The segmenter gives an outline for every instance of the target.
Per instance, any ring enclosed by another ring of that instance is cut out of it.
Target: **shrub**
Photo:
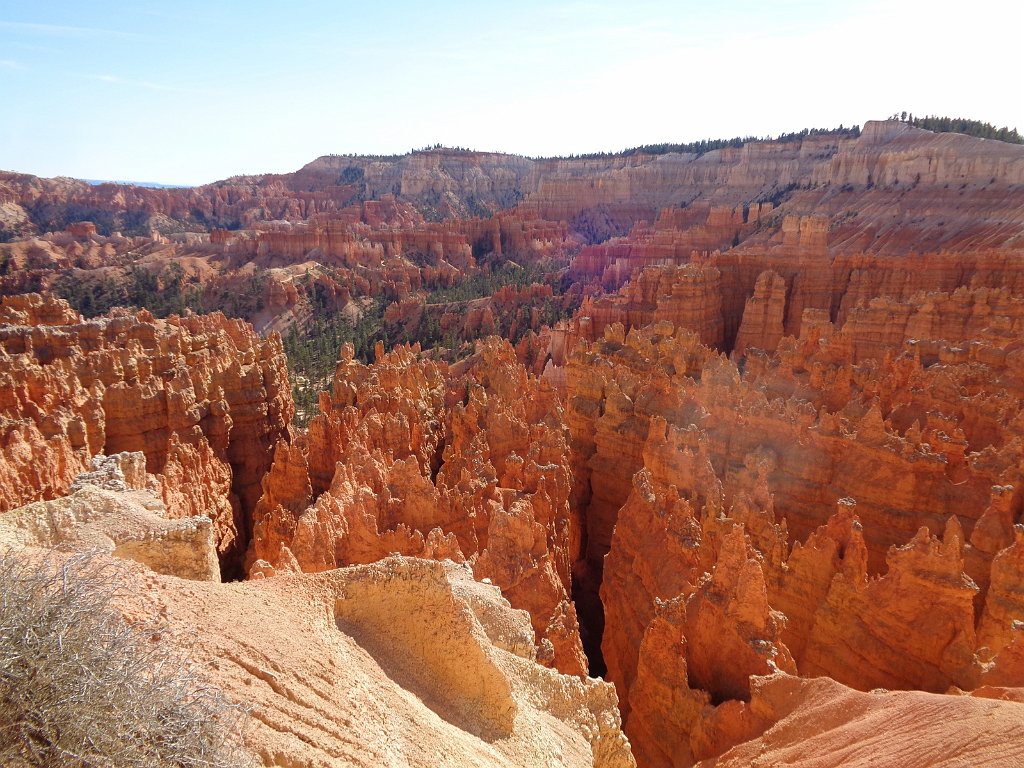
[[[14,766],[232,766],[252,764],[238,737],[243,711],[225,700],[220,690],[204,682],[184,652],[170,642],[159,626],[130,624],[112,606],[112,600],[130,584],[125,571],[90,554],[43,558],[0,551],[0,765]]]

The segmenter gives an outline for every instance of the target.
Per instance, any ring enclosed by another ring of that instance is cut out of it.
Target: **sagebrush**
[[[0,766],[234,766],[252,764],[238,734],[245,712],[225,699],[219,689],[205,682],[192,662],[159,625],[129,624],[112,605],[120,590],[128,588],[131,580],[117,565],[89,554],[34,559],[8,551],[0,553]]]

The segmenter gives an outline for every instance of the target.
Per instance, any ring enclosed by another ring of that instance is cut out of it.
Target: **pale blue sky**
[[[1024,14],[1020,0],[966,3],[919,0],[728,0],[713,2],[651,0],[488,3],[484,2],[195,2],[156,3],[0,0],[0,168],[37,174],[198,184],[237,174],[290,171],[325,153],[399,153],[432,143],[537,155],[612,150],[648,143],[781,132],[862,122],[901,110],[969,117],[1024,128],[1024,71],[1019,53]]]

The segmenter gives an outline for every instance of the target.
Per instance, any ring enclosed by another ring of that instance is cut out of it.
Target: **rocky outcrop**
[[[573,259],[569,269],[570,278],[581,280],[597,279],[604,288],[613,290],[622,286],[632,275],[650,267],[687,263],[726,249],[750,234],[767,221],[772,209],[772,203],[760,203],[749,206],[735,206],[696,203],[684,208],[663,208],[652,225],[636,224],[626,237],[613,238],[601,244],[585,247]]]
[[[685,597],[695,590],[695,586],[712,565],[707,562],[714,555],[704,543],[701,521],[688,502],[670,489],[661,488],[653,481],[649,470],[643,469],[635,475],[633,492],[619,513],[615,528],[612,547],[604,563],[604,577],[600,586],[605,629],[601,646],[609,680],[616,682],[621,693],[620,704],[624,716],[629,716],[632,704],[629,693],[636,683],[640,649],[646,634],[652,632],[651,624],[658,616],[662,622],[668,620],[662,603],[681,597],[679,624],[685,616]],[[654,664],[652,668],[671,669],[671,665]],[[661,567],[664,562],[672,563],[672,568]],[[646,697],[638,693],[638,701]]]
[[[862,691],[881,687],[945,692],[953,685],[963,689],[976,688],[979,671],[974,655],[977,646],[973,602],[977,587],[963,572],[961,528],[953,517],[941,544],[923,528],[908,545],[890,550],[888,572],[879,579],[868,581],[864,573],[839,574],[831,582],[827,597],[817,611],[801,666],[802,673],[812,676],[826,676]]]
[[[1014,539],[1008,546],[997,553],[991,562],[991,581],[979,630],[978,642],[997,654],[1020,643],[1020,625],[1024,618],[1024,570],[1021,562],[1024,557],[1024,526],[1016,525],[1014,529]],[[1020,652],[1020,648],[1008,652],[1009,656]]]
[[[879,358],[910,340],[958,342],[1004,339],[1020,331],[1020,272],[1013,267],[1016,257],[1012,249],[887,254],[845,253],[841,243],[827,250],[813,243],[820,233],[803,225],[808,221],[819,227],[825,219],[785,217],[779,243],[742,244],[724,253],[692,254],[648,267],[645,258],[618,265],[615,279],[605,279],[606,286],[623,285],[617,293],[592,299],[578,315],[573,335],[595,340],[606,323],[621,322],[627,329],[666,319],[697,331],[704,341],[742,356],[749,346],[772,351],[784,335],[799,336],[806,309],[818,312],[859,339],[853,351],[854,359]],[[690,288],[685,314],[663,297],[688,291],[686,276],[699,273],[714,274],[714,282],[695,294]],[[1015,224],[1009,231],[1024,232],[1024,222]],[[599,324],[596,332],[589,330],[591,321]]]
[[[941,133],[937,134],[896,121],[868,121],[858,140],[847,145],[817,171],[819,179],[827,178],[831,184],[841,184],[889,186],[910,182],[921,184],[984,183],[993,179],[1015,183],[1021,172],[1021,151],[1016,146],[1007,146],[1000,142],[977,140],[957,133]]]
[[[943,710],[970,721],[982,711],[958,689],[991,698],[990,716],[1003,719],[1024,681],[1024,608],[1020,527],[1024,501],[1024,272],[1019,267],[1024,222],[1024,149],[1010,145],[924,132],[893,122],[869,124],[860,135],[817,135],[706,152],[536,160],[440,149],[399,158],[323,157],[294,174],[236,179],[196,190],[147,191],[7,175],[0,178],[0,224],[21,239],[0,246],[0,293],[63,280],[179,267],[195,296],[278,330],[339,314],[354,321],[379,300],[388,339],[458,342],[497,332],[519,343],[484,341],[467,360],[402,345],[364,366],[347,347],[308,430],[292,434],[280,344],[222,317],[154,320],[122,311],[94,322],[37,295],[0,306],[0,511],[43,499],[7,518],[25,544],[96,538],[104,549],[164,567],[131,525],[93,524],[89,506],[120,511],[112,490],[73,484],[96,454],[137,450],[147,465],[121,474],[143,477],[162,532],[194,530],[216,541],[223,564],[260,581],[220,595],[203,586],[186,590],[244,626],[230,599],[258,614],[268,595],[319,606],[313,619],[289,605],[292,627],[271,631],[275,651],[308,634],[319,666],[297,675],[298,657],[269,669],[263,640],[216,653],[239,661],[235,681],[260,690],[259,731],[265,762],[424,762],[434,742],[393,739],[366,756],[331,719],[338,670],[320,662],[351,640],[351,659],[368,659],[430,710],[415,709],[404,692],[360,710],[439,726],[452,760],[502,762],[515,744],[535,763],[622,754],[621,736],[605,713],[609,689],[582,681],[585,668],[615,683],[639,764],[685,766],[704,760],[797,762],[796,739],[810,740],[825,764],[894,749],[877,724],[905,716],[930,725]],[[1018,757],[956,735],[941,743],[983,762]],[[555,717],[561,741],[527,741],[522,730]],[[395,692],[382,678],[360,677],[356,691]],[[542,285],[486,287],[543,271]],[[934,694],[863,693],[878,689],[923,689]],[[534,661],[581,677],[569,684]],[[575,741],[576,727],[611,740]],[[906,755],[933,754],[909,738]],[[493,600],[494,586],[523,615]],[[502,667],[506,651],[526,677]],[[575,317],[551,328],[578,301]]]
[[[81,473],[72,484],[69,495],[51,501],[35,502],[0,515],[0,544],[7,546],[100,552],[141,563],[157,572],[188,579],[219,581],[220,577],[212,522],[209,517],[197,516],[179,520],[168,520],[167,510],[155,491],[156,479],[146,473],[145,455],[137,452],[94,457],[89,472]]]
[[[633,476],[643,465],[642,453],[650,430],[651,405],[659,413],[679,405],[671,386],[678,380],[699,371],[716,353],[701,345],[694,335],[685,331],[677,333],[669,322],[650,326],[647,332],[632,332],[626,337],[620,324],[606,327],[604,338],[595,345],[580,344],[566,365],[567,399],[566,423],[570,430],[576,503],[585,511],[587,538],[586,558],[595,568],[608,551],[617,513],[628,497]],[[604,350],[615,351],[633,364],[608,365]],[[641,397],[649,382],[658,394],[655,398]],[[663,367],[657,363],[663,360],[669,363]]]
[[[1016,179],[1022,159],[1019,147],[949,135],[936,136],[897,124],[873,124],[856,141],[844,140],[830,150],[833,161],[801,181],[780,182],[784,189],[764,193],[725,184],[711,193],[701,189],[699,204],[663,209],[654,224],[639,223],[626,235],[583,249],[570,266],[569,275],[584,284],[614,291],[648,270],[672,270],[692,263],[713,265],[720,274],[722,341],[724,350],[744,354],[751,333],[768,334],[760,343],[771,350],[782,335],[799,335],[805,309],[822,310],[839,326],[853,320],[872,325],[872,336],[856,354],[882,357],[894,340],[926,338],[960,341],[1002,330],[989,324],[992,315],[1010,317],[1008,327],[1016,325],[1016,309],[1004,311],[1010,295],[1020,296],[1020,270],[1014,267],[1024,224],[1021,187],[1003,181],[1004,173]],[[909,171],[923,156],[928,158],[928,172]],[[727,206],[705,202],[713,195],[725,196]],[[622,310],[631,307],[624,291],[617,301]],[[758,283],[773,271],[772,285]],[[631,328],[624,311],[616,319]]]
[[[562,675],[535,663],[531,622],[524,612],[512,609],[495,586],[476,582],[466,566],[391,556],[378,563],[317,574],[226,584],[182,580],[127,563],[121,565],[115,605],[131,623],[160,628],[152,639],[179,646],[201,672],[201,683],[239,707],[245,749],[258,765],[379,765],[382,760],[410,766],[557,766],[561,768],[630,768],[636,765],[620,726],[613,687],[601,681]],[[96,554],[94,562],[106,569],[108,557]]]
[[[945,498],[970,533],[989,505],[992,485],[1016,485],[1018,476],[1014,420],[1019,408],[1010,395],[1015,352],[978,344],[973,353],[941,352],[947,363],[938,366],[922,359],[912,347],[900,358],[848,368],[845,340],[813,330],[796,342],[784,342],[771,366],[748,357],[742,376],[735,367],[705,350],[697,366],[684,375],[688,363],[662,354],[669,346],[657,341],[665,331],[653,327],[645,332],[629,332],[637,340],[624,349],[613,333],[593,345],[580,345],[566,366],[569,410],[567,418],[582,471],[578,477],[589,520],[593,507],[601,520],[611,520],[628,495],[630,476],[641,467],[640,454],[650,417],[657,414],[676,429],[677,446],[704,450],[723,483],[727,504],[756,477],[738,470],[755,456],[767,460],[765,477],[777,508],[784,507],[790,532],[803,540],[827,518],[839,498],[856,498],[873,571],[880,570],[889,545],[908,541],[922,524],[941,534],[948,516],[939,515],[926,499]],[[980,387],[967,399],[956,389],[981,375],[999,384],[990,391]],[[585,471],[605,455],[604,472],[596,480]],[[602,452],[602,434],[608,434],[609,448]],[[596,531],[610,529],[609,523],[598,523]]]
[[[397,157],[322,156],[292,174],[239,177],[192,189],[154,189],[115,184],[92,185],[68,179],[42,179],[18,173],[0,174],[0,198],[13,231],[26,219],[45,229],[63,229],[66,224],[91,217],[108,230],[123,229],[141,219],[151,226],[165,220],[190,227],[217,226],[246,227],[261,221],[303,221],[318,215],[351,215],[354,209],[367,222],[386,217],[394,199],[430,217],[465,218],[519,207],[535,218],[566,222],[584,214],[652,220],[661,208],[695,204],[716,212],[706,236],[696,237],[695,243],[714,243],[733,223],[757,221],[747,210],[770,200],[791,197],[794,191],[831,189],[864,192],[895,187],[932,190],[954,185],[1013,187],[1024,181],[1024,154],[1014,145],[950,134],[934,134],[893,121],[869,121],[859,136],[817,135],[727,147],[698,155],[685,153],[612,155],[593,158],[531,159],[518,156],[447,149],[420,151]]]
[[[626,329],[642,327],[656,321],[668,321],[679,327],[693,331],[706,346],[719,347],[723,344],[722,294],[721,275],[716,266],[697,261],[680,267],[647,269],[641,272],[617,294],[596,299],[586,297],[575,318],[576,331],[571,346],[579,339],[593,341],[602,337],[609,326],[618,323]]]
[[[575,244],[565,223],[525,218],[509,213],[483,218],[458,219],[441,222],[427,222],[412,210],[396,206],[393,200],[387,200],[396,209],[394,214],[378,221],[362,216],[317,216],[304,223],[288,224],[279,222],[251,230],[236,231],[214,230],[209,240],[237,261],[244,257],[269,262],[297,263],[312,257],[324,265],[353,268],[370,268],[387,259],[413,255],[418,266],[432,266],[421,275],[428,282],[443,274],[446,267],[471,272],[477,267],[475,257],[485,254],[518,258],[548,256]]]
[[[1024,227],[1024,158],[1016,145],[924,131],[893,122],[870,123],[860,135],[818,135],[730,147],[699,155],[673,153],[542,160],[455,150],[424,151],[397,158],[324,157],[293,174],[235,178],[196,189],[149,189],[0,174],[0,201],[23,214],[10,231],[29,236],[0,249],[0,294],[42,289],[62,280],[101,290],[104,278],[131,280],[133,266],[157,271],[177,264],[204,306],[245,318],[263,331],[311,325],[318,310],[359,314],[359,300],[420,304],[426,292],[452,288],[506,260],[569,268],[568,276],[588,291],[617,289],[646,269],[668,269],[659,282],[660,317],[694,329],[705,341],[728,352],[746,352],[752,332],[769,350],[776,342],[780,304],[784,334],[798,335],[805,309],[823,310],[840,326],[875,300],[910,302],[918,293],[1022,289],[1014,253]],[[436,321],[449,333],[490,325],[485,308],[454,306],[415,328],[404,322],[398,338],[437,338]],[[599,298],[583,317],[625,324],[649,321],[654,295],[646,290],[641,305],[610,308]],[[893,330],[878,331],[892,311],[897,325],[906,325],[912,311],[880,305],[860,320],[882,335],[863,344],[857,355],[881,354]],[[942,305],[908,326],[906,339],[930,333],[951,341],[958,324]],[[520,316],[507,331],[494,307],[495,329],[513,338],[527,325]],[[765,271],[778,275],[770,287],[757,285]],[[583,338],[598,339],[603,331],[580,328]],[[969,311],[983,324],[985,308],[979,306]],[[736,340],[748,309],[747,331]]]
[[[934,342],[969,343],[992,343],[1003,347],[1024,330],[1024,299],[1005,288],[975,288],[961,287],[951,292],[921,292],[904,301],[886,297],[876,298],[849,311],[843,331],[849,340],[853,359],[879,358],[911,341],[921,345],[922,355],[935,356],[940,346]]]
[[[795,664],[778,635],[785,618],[769,609],[759,557],[744,541],[743,527],[735,527],[721,537],[719,558],[712,572],[685,586],[682,594],[665,602],[657,602],[656,616],[648,623],[638,650],[635,681],[629,687],[630,708],[626,727],[640,764],[654,766],[685,764],[722,752],[727,746],[746,740],[757,728],[748,708],[751,676],[782,670],[795,672]],[[607,627],[615,627],[610,617]]]
[[[142,451],[148,471],[164,479],[162,493],[171,517],[209,516],[212,521],[223,568],[236,568],[248,540],[247,514],[254,508],[261,480],[270,465],[272,444],[287,434],[292,408],[283,353],[279,339],[259,340],[248,325],[216,315],[155,321],[148,313],[116,312],[105,318],[85,321],[62,302],[31,295],[5,298],[0,313],[0,345],[3,351],[0,474],[5,481],[0,495],[0,509],[7,510],[30,501],[52,499],[64,495],[95,454]]]

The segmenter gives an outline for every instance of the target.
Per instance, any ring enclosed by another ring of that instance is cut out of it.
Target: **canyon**
[[[249,707],[249,746],[264,765],[447,764],[678,767],[696,765],[1016,765],[1024,756],[1024,156],[1024,146],[920,129],[894,120],[698,153],[665,152],[550,159],[439,149],[397,157],[322,156],[292,174],[234,178],[196,189],[151,189],[0,173],[0,544],[14,551],[89,549],[127,562],[136,586],[120,607],[129,618],[162,616],[172,635],[198,634],[194,650],[215,684]],[[297,353],[330,342],[300,369]]]

